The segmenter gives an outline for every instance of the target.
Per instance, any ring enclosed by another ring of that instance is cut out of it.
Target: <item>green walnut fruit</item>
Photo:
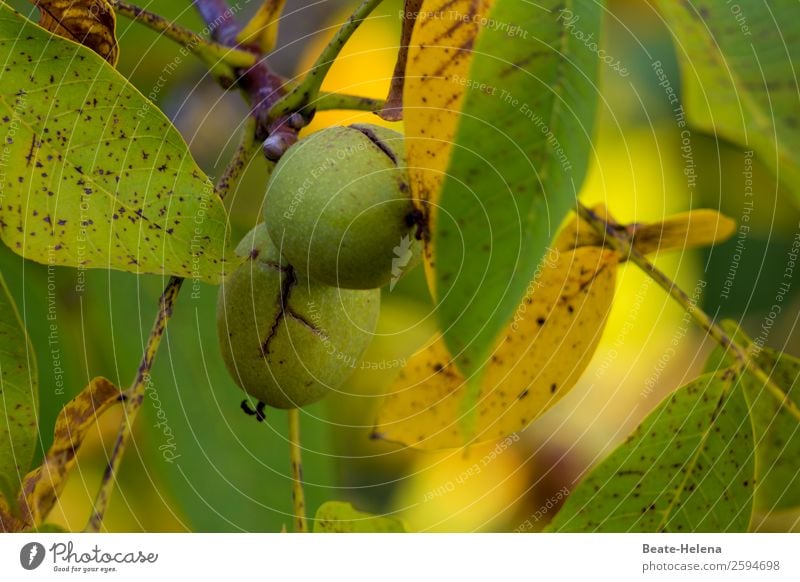
[[[265,222],[271,238],[280,251],[300,272],[317,281],[341,288],[358,289],[378,288],[396,279],[398,270],[409,263],[408,256],[397,255],[410,249],[413,254],[419,254],[412,229],[416,216],[410,195],[401,134],[381,127],[369,125],[353,125],[348,127],[331,127],[315,133],[292,146],[276,165],[269,182],[264,211]]]
[[[338,389],[357,365],[373,334],[379,314],[380,292],[376,290],[343,290],[324,285],[299,277],[291,265],[282,258],[268,236],[264,226],[260,225],[244,238],[235,251],[247,259],[224,282],[219,291],[217,310],[217,331],[223,358],[227,368],[238,385],[251,396],[275,408],[295,408],[310,404],[322,398],[328,391]]]

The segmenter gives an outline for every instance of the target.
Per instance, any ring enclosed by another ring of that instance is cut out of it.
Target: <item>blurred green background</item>
[[[362,510],[399,515],[415,531],[504,531],[541,529],[552,514],[556,495],[612,449],[664,395],[698,374],[710,347],[693,327],[672,355],[667,349],[681,331],[683,312],[633,266],[620,269],[616,306],[599,350],[577,387],[478,475],[465,480],[461,475],[483,454],[480,450],[419,453],[368,440],[374,408],[391,382],[394,372],[358,370],[341,392],[302,412],[305,483],[311,514],[324,500],[349,500]],[[286,413],[271,410],[262,425],[240,412],[243,395],[226,373],[216,343],[215,318],[216,289],[203,285],[195,295],[189,285],[182,293],[154,368],[153,384],[126,455],[106,523],[110,531],[277,531],[292,524]],[[716,138],[692,134],[699,184],[690,193],[681,169],[680,138],[667,101],[650,65],[659,59],[672,80],[680,77],[669,33],[647,2],[611,0],[605,23],[606,50],[626,67],[628,75],[602,69],[603,97],[593,169],[582,193],[585,203],[605,202],[619,221],[647,221],[692,207],[717,208],[738,221],[745,211],[743,151]],[[102,271],[88,271],[84,291],[76,291],[77,272],[26,262],[0,245],[0,264],[38,353],[42,429],[39,459],[51,442],[53,422],[60,408],[94,376],[101,375],[124,387],[132,381],[166,279]],[[657,262],[689,292],[706,282],[701,305],[711,314],[741,320],[746,328],[757,334],[782,279],[786,251],[798,231],[799,211],[757,159],[752,168],[756,196],[750,232],[713,249],[658,257]],[[224,95],[195,58],[187,57],[165,70],[180,55],[178,46],[143,27],[119,17],[120,70],[147,96],[162,75],[167,81],[156,101],[182,132],[198,162],[212,178],[219,175],[237,141],[236,129],[245,121],[248,110],[237,94]],[[399,36],[401,1],[388,0],[349,43],[324,88],[383,98],[387,91]],[[435,332],[423,274],[419,268],[384,297],[379,333],[364,360],[407,358]],[[291,0],[281,27],[280,48],[269,59],[286,76],[302,75],[338,24],[343,22],[355,2]],[[76,531],[83,528],[116,432],[120,410],[106,414],[81,451],[63,497],[48,520]],[[228,201],[234,242],[257,223],[266,182],[266,164],[259,157]],[[47,282],[56,283],[58,340],[64,362],[66,390],[59,394],[48,349]],[[798,288],[792,289],[767,344],[798,355],[794,314],[798,314]],[[204,27],[188,1],[158,0],[139,4],[199,31]],[[368,113],[320,113],[309,131],[331,124],[378,120]],[[798,515],[759,516],[760,530],[798,528]],[[259,5],[255,1],[239,3],[242,20]],[[14,0],[17,9],[30,14],[30,3]],[[531,520],[545,506],[544,517]]]

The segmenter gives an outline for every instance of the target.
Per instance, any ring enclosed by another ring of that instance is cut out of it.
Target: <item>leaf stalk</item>
[[[735,360],[736,373],[748,370],[792,416],[800,421],[800,410],[784,391],[772,381],[770,377],[751,356],[751,351],[738,344],[671,279],[644,256],[634,248],[626,232],[615,227],[589,208],[578,202],[576,213],[601,235],[610,247],[616,250],[625,258],[639,267],[689,313],[692,318],[718,343],[730,353]]]
[[[275,118],[296,113],[300,113],[307,124],[312,120],[316,110],[315,104],[318,98],[323,81],[345,44],[368,16],[383,0],[363,0],[346,22],[340,27],[320,54],[309,72],[303,80],[273,106],[270,112],[270,118]]]
[[[151,382],[151,372],[153,364],[184,281],[181,277],[171,277],[160,298],[158,313],[144,348],[144,352],[135,378],[132,384],[123,394],[125,403],[123,417],[117,433],[115,443],[94,502],[92,513],[83,531],[87,532],[99,532],[105,517],[120,465],[131,436],[134,424],[143,403],[146,391]],[[246,126],[239,147],[227,166],[215,188],[216,194],[222,199],[238,183],[255,151],[254,131],[255,125],[251,119]]]
[[[235,69],[251,67],[257,62],[258,58],[255,54],[205,39],[193,31],[179,25],[157,14],[122,0],[111,0],[111,4],[117,13],[142,24],[162,34],[184,47],[205,62],[217,77],[226,79],[228,86],[236,78]]]
[[[300,412],[297,408],[288,410],[288,421],[290,456],[292,475],[292,494],[295,529],[296,533],[308,533],[308,528],[306,514],[306,509],[303,485],[303,475],[300,438]]]

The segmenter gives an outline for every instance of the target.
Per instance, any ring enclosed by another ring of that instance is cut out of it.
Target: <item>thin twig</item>
[[[152,366],[184,280],[179,277],[171,277],[161,296],[159,303],[159,310],[145,346],[144,351],[134,382],[124,393],[125,404],[123,418],[95,500],[92,513],[84,531],[89,532],[99,532],[102,525],[116,480],[117,473],[131,435],[134,423],[142,405],[147,387],[150,381]],[[240,143],[236,152],[229,162],[214,190],[222,200],[241,178],[255,149],[253,137],[255,122],[251,119],[246,126]]]
[[[320,54],[307,76],[285,96],[273,106],[270,116],[275,118],[293,113],[300,113],[307,123],[313,118],[315,110],[314,104],[317,100],[324,79],[345,44],[360,25],[383,0],[363,0],[344,25],[339,28],[333,37]]]
[[[159,15],[122,0],[112,0],[112,5],[116,12],[133,20],[139,22],[160,33],[186,48],[205,62],[216,69],[226,64],[229,69],[228,76],[233,78],[233,69],[253,66],[257,60],[257,56],[252,53],[227,46],[203,38],[191,30],[174,23]]]
[[[247,167],[258,145],[255,140],[256,122],[255,118],[249,117],[244,129],[241,141],[236,151],[224,170],[217,183],[215,189],[220,198],[224,200],[230,191],[239,181]]]
[[[298,130],[303,126],[303,119],[291,114],[270,117],[269,113],[275,103],[285,96],[286,80],[271,69],[265,60],[261,59],[248,69],[240,71],[241,75],[237,81],[251,107],[251,115],[257,120],[256,139],[263,142],[263,151],[269,161],[277,161],[283,154],[298,138]],[[195,6],[203,19],[213,31],[212,36],[219,42],[228,46],[238,46],[237,38],[240,28],[225,0],[195,0]]]
[[[748,360],[748,369],[752,376],[759,380],[767,390],[781,405],[790,415],[800,422],[800,409],[785,391],[775,384],[770,375],[760,368],[753,358]]]
[[[610,224],[590,209],[578,202],[577,214],[597,231],[611,247],[621,253],[623,257],[632,262],[647,273],[649,277],[666,290],[671,297],[685,309],[704,330],[734,357],[739,371],[747,369],[752,376],[758,379],[776,400],[796,419],[800,421],[800,409],[782,389],[774,383],[769,375],[761,368],[751,356],[749,350],[739,345],[707,314],[682,290],[674,282],[643,255],[633,247],[626,233]]]
[[[324,92],[320,92],[319,97],[314,105],[317,111],[334,110],[347,110],[377,112],[381,111],[385,104],[385,100],[367,97],[345,94]]]
[[[303,472],[301,455],[300,434],[300,412],[297,408],[288,410],[288,423],[289,437],[290,457],[293,483],[292,484],[292,495],[295,526],[295,532],[302,533],[308,532],[305,501],[303,486]]]
[[[162,293],[159,303],[159,309],[155,322],[148,338],[135,380],[129,389],[124,393],[125,397],[124,413],[112,453],[103,476],[102,482],[94,503],[94,508],[84,531],[89,532],[96,532],[100,531],[116,478],[117,472],[125,451],[134,423],[142,404],[147,387],[150,381],[150,374],[154,360],[164,334],[166,327],[184,280],[178,277],[172,277]]]
[[[421,12],[423,0],[404,0],[404,5],[402,13],[402,24],[401,41],[388,95],[384,106],[377,114],[386,121],[400,121],[403,117],[403,101],[406,69],[411,40],[417,18]]]
[[[290,146],[297,141],[299,129],[303,126],[302,118],[292,114],[273,119],[269,117],[270,110],[275,103],[285,95],[285,79],[270,69],[266,62],[262,60],[244,73],[239,82],[247,100],[251,107],[251,116],[257,121],[256,132],[256,139],[262,142],[265,156],[271,161],[277,161]]]
[[[643,270],[692,316],[699,325],[722,346],[731,351],[739,366],[743,368],[748,359],[746,351],[732,340],[728,334],[718,325],[681,289],[672,280],[632,246],[631,242],[625,233],[615,228],[589,208],[578,202],[577,214],[594,228],[608,242],[609,246],[615,249],[627,260],[634,263]]]

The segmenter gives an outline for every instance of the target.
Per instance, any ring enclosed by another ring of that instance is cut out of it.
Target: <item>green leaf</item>
[[[673,0],[656,0],[676,41],[676,48],[681,63],[684,106],[690,123],[703,130],[753,149],[776,174],[800,198],[800,104],[797,91],[796,64],[800,57],[800,28],[794,25],[798,8],[796,0],[774,0],[765,5],[764,0],[737,0],[735,4],[713,0],[695,0],[691,2],[677,2]]]
[[[16,503],[16,495],[18,487],[12,486],[12,485],[7,474],[0,473],[0,508],[3,508],[3,503],[7,503],[10,505],[9,509],[12,513],[19,514],[18,507]]]
[[[742,332],[737,330],[737,323],[728,320],[722,325],[741,345],[753,349],[755,362],[769,378],[774,387],[782,391],[788,401],[794,404],[794,412],[749,369],[744,373],[743,383],[754,429],[756,453],[756,508],[765,511],[775,511],[800,507],[800,419],[796,411],[800,410],[800,359],[769,348],[761,348]],[[718,348],[708,361],[707,369],[715,369],[724,364],[722,350]]]
[[[477,39],[469,78],[453,149],[442,188],[434,237],[436,290],[440,325],[447,346],[468,379],[480,370],[525,293],[548,246],[569,209],[573,207],[587,169],[597,101],[597,56],[579,41],[574,32],[599,36],[602,6],[594,0],[548,0],[533,4],[510,0],[496,0],[488,19],[499,26],[484,26]],[[465,410],[472,408],[480,383],[472,380],[472,388],[463,405]]]
[[[585,532],[741,532],[747,530],[752,513],[754,481],[753,436],[741,384],[731,369],[704,375],[678,390],[659,405],[622,445],[588,475],[569,496],[550,528],[554,531]]]
[[[9,507],[14,507],[16,494],[20,489],[22,479],[31,463],[36,443],[38,399],[38,378],[34,352],[4,279],[0,274],[0,479],[3,483],[0,491],[8,501]]]
[[[756,507],[770,511],[800,507],[800,418],[792,414],[761,381],[749,373],[745,373],[745,393],[750,405],[756,440]],[[770,351],[757,357],[758,363],[768,374],[772,382],[780,388],[795,405],[795,411],[800,407],[800,359]]]
[[[87,268],[112,268],[139,274],[152,273],[196,278],[215,283],[220,280],[226,245],[226,213],[209,180],[194,162],[182,137],[167,118],[96,53],[71,41],[54,36],[0,3],[0,122],[4,171],[0,176],[0,237],[14,252],[37,262]]]
[[[313,532],[318,533],[405,533],[405,528],[401,521],[394,518],[378,516],[356,510],[350,503],[344,502],[333,501],[322,504],[315,515]]]

